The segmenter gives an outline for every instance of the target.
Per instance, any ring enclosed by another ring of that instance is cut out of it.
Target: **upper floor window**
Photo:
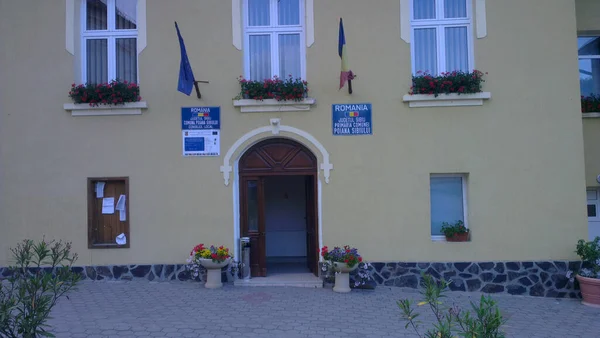
[[[444,72],[461,71],[468,72],[474,68],[473,56],[472,17],[471,0],[412,0],[411,31],[412,36],[411,41],[412,70],[414,75],[421,70],[435,76]]]
[[[595,96],[600,96],[600,37],[596,36],[589,36],[587,37],[578,37],[579,70],[581,93],[582,96],[587,97],[594,95]]]
[[[294,78],[305,78],[305,49],[304,0],[244,0],[244,69],[246,78],[260,81],[275,76],[286,78],[290,75]]]
[[[137,21],[137,0],[83,0],[82,11],[82,79],[84,83],[106,83],[112,80],[118,80],[138,83],[137,57],[137,40],[138,36]]]

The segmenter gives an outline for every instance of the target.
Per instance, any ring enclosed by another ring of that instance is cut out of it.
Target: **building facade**
[[[482,0],[280,0],[180,0],[176,1],[130,0],[0,1],[0,267],[10,264],[10,247],[26,237],[70,240],[88,278],[185,278],[184,265],[189,252],[197,243],[227,245],[239,259],[239,237],[252,237],[252,274],[267,276],[269,261],[290,262],[299,258],[316,274],[320,247],[349,244],[358,248],[365,259],[374,263],[375,280],[380,284],[415,287],[421,270],[455,280],[455,289],[551,296],[574,295],[563,275],[576,260],[575,241],[596,234],[600,164],[600,114],[580,111],[584,84],[591,95],[600,92],[595,66],[600,56],[598,45],[600,6],[593,0],[486,1]],[[481,93],[466,95],[409,95],[412,76],[424,71],[435,74],[475,69],[486,73]],[[74,105],[68,94],[72,84],[105,83],[117,78],[139,84],[141,101],[123,106]],[[300,101],[251,100],[240,93],[239,77],[252,80],[290,76],[308,81],[309,94]],[[187,96],[177,90],[181,56],[175,21],[179,27],[196,80],[209,81]],[[183,120],[205,112],[220,125],[197,145]],[[347,84],[340,90],[339,19],[343,18],[347,64],[355,75],[350,95]],[[450,244],[441,235],[441,223],[461,220],[470,230],[470,241]],[[183,151],[195,149],[211,147],[210,156],[184,156]],[[370,113],[365,120],[343,120],[350,113]],[[587,186],[588,219],[586,223],[584,192]],[[590,43],[589,53],[580,49]],[[344,121],[363,124],[345,126]]]

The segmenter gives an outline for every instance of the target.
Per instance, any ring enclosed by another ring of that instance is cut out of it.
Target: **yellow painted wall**
[[[596,32],[596,33],[600,32],[600,24],[598,21],[598,16],[600,12],[600,2],[595,0],[575,0],[576,8],[577,26],[577,30],[580,31]]]
[[[579,105],[575,8],[572,2],[561,0],[508,0],[487,2],[488,37],[474,41],[476,68],[490,73],[483,88],[494,96],[481,107],[408,108],[401,98],[409,89],[411,76],[410,46],[400,39],[400,1],[315,0],[315,44],[307,50],[307,76],[310,92],[319,102],[308,112],[242,114],[231,104],[239,89],[236,78],[243,73],[241,52],[232,45],[230,0],[147,1],[147,47],[139,57],[141,95],[150,107],[142,116],[73,117],[61,107],[68,102],[68,87],[78,79],[78,58],[65,51],[65,9],[63,1],[0,1],[0,266],[8,264],[9,247],[24,237],[62,238],[73,242],[82,264],[181,263],[194,245],[200,242],[233,245],[232,186],[226,187],[219,169],[226,151],[239,138],[252,129],[268,125],[270,118],[281,118],[281,123],[309,132],[328,149],[334,167],[329,185],[323,182],[322,201],[323,244],[331,246],[348,243],[358,247],[368,261],[438,261],[572,259],[575,240],[586,237],[583,137]],[[131,249],[87,250],[86,178],[97,176],[130,176]],[[472,230],[472,242],[455,244],[430,241],[429,174],[468,172],[469,225]],[[181,154],[180,113],[181,106],[221,106],[222,129],[221,158],[183,158]],[[370,102],[373,106],[373,136],[333,137],[331,131],[331,103]],[[197,79],[211,81],[201,85],[202,101],[176,92],[179,63],[179,48],[173,23],[178,20]],[[337,89],[340,62],[337,53],[338,17],[344,18],[350,68],[357,74],[353,96]]]
[[[597,181],[596,177],[600,174],[600,120],[596,118],[583,119],[583,128],[585,155],[586,177],[586,185],[591,187],[600,185]],[[577,26],[579,35],[600,35],[600,22],[598,19],[600,16],[600,2],[592,0],[576,0]]]

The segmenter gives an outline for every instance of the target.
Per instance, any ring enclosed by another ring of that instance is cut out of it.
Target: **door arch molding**
[[[225,156],[220,170],[223,175],[224,183],[227,187],[230,182],[230,176],[234,169],[231,163],[232,158],[238,158],[255,143],[267,138],[279,136],[289,138],[311,148],[315,148],[320,155],[321,162],[319,165],[319,170],[322,170],[325,183],[329,183],[330,171],[333,170],[333,165],[329,159],[329,153],[323,145],[311,134],[303,130],[289,126],[280,124],[280,119],[274,118],[270,120],[270,125],[254,129],[245,134],[241,137],[230,147]],[[256,141],[248,145],[252,140]]]

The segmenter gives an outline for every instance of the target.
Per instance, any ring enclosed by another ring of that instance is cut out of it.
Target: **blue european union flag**
[[[191,93],[195,80],[189,60],[187,56],[185,45],[179,30],[177,23],[175,21],[175,25],[177,32],[179,40],[181,55],[180,69],[179,73],[178,90],[179,91],[189,96]]]

